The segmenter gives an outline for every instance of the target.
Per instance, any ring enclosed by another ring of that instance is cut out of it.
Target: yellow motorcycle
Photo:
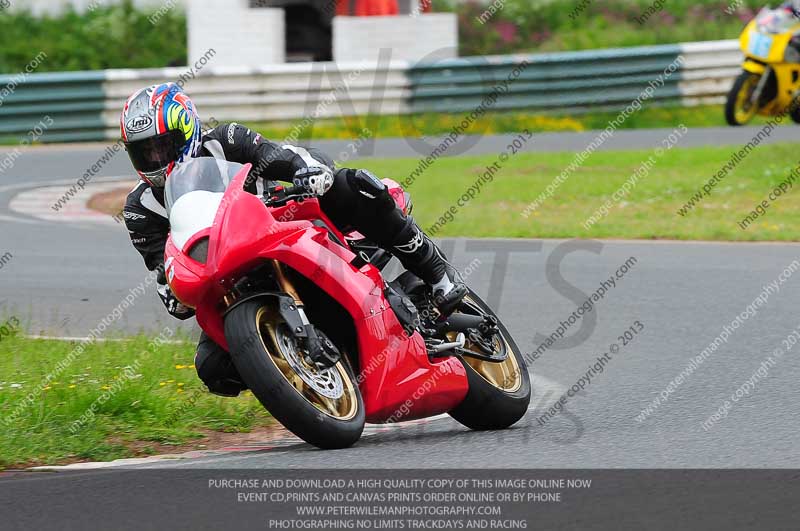
[[[743,70],[736,79],[727,97],[725,108],[725,117],[728,124],[734,126],[746,124],[757,114],[768,116],[774,116],[789,112],[793,121],[800,124],[800,113],[791,105],[800,93],[800,20],[793,15],[791,11],[782,8],[776,9],[764,8],[746,27],[740,37],[740,46],[746,57],[742,66]]]

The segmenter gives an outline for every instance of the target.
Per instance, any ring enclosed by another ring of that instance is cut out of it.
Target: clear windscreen
[[[191,192],[197,191],[224,192],[237,173],[242,169],[244,165],[210,157],[198,157],[179,164],[170,174],[165,185],[165,204],[168,215],[179,198]]]
[[[798,24],[798,20],[787,10],[783,9],[775,9],[763,8],[757,16],[756,21],[759,31],[763,32],[776,34],[783,33],[789,30],[793,27]]]

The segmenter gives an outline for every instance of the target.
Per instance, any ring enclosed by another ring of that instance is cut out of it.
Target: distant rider
[[[791,12],[795,17],[800,18],[800,0],[790,0],[783,3],[780,7],[786,10]]]

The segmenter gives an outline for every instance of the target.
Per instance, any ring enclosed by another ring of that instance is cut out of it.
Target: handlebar
[[[280,185],[271,188],[265,192],[263,199],[265,205],[272,207],[282,206],[292,200],[300,202],[311,197],[304,185],[292,185],[285,187]]]

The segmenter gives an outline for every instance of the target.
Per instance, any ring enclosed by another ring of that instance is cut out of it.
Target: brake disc
[[[284,358],[292,369],[302,380],[306,384],[317,393],[329,399],[340,399],[344,393],[344,385],[341,374],[335,366],[322,371],[312,368],[302,359],[294,337],[286,333],[285,327],[281,326],[277,331],[278,343]]]

